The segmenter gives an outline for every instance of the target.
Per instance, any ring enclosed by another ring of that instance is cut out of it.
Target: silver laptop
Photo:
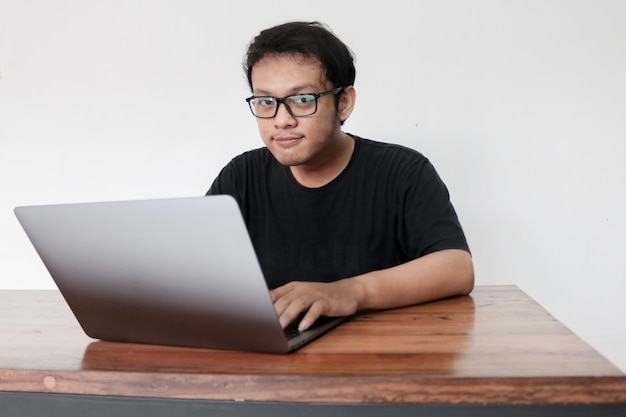
[[[218,196],[16,207],[15,214],[69,306],[87,335],[95,339],[155,344],[279,353],[292,351],[337,325],[342,319],[322,320],[310,330],[301,333],[295,332],[288,337],[281,327],[239,208],[233,197],[222,195]]]

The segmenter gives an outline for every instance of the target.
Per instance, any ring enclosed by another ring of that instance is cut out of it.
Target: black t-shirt
[[[315,281],[328,282],[394,266],[436,251],[447,249],[469,249],[446,187],[427,158],[418,152],[402,146],[382,143],[355,137],[355,149],[349,164],[337,178],[321,188],[307,188],[297,182],[288,167],[281,165],[266,148],[249,151],[233,159],[222,171],[206,194],[228,194],[237,199],[269,287],[274,288],[291,281]]]

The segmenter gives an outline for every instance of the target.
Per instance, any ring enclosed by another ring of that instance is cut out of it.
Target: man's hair
[[[254,65],[268,55],[285,54],[292,54],[301,55],[306,58],[315,58],[320,61],[325,71],[326,80],[332,83],[333,87],[350,86],[354,84],[356,73],[353,54],[347,46],[333,34],[331,30],[319,22],[296,22],[286,23],[263,30],[255,37],[249,45],[243,66],[250,87],[252,90],[252,81],[251,76]]]

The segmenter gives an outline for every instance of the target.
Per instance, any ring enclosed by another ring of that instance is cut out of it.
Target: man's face
[[[335,103],[335,96],[330,95],[318,98],[317,112],[312,115],[303,117],[294,117],[289,113],[284,104],[280,104],[276,117],[268,119],[257,119],[259,129],[263,142],[281,164],[289,166],[300,166],[321,167],[332,161],[335,153],[334,148],[336,140],[341,134],[339,115]],[[272,96],[280,98],[290,95],[302,93],[322,93],[334,87],[324,79],[322,64],[318,60],[295,55],[270,55],[257,62],[252,69],[251,77],[254,96]]]

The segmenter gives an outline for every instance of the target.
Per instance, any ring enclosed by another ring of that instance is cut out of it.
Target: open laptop
[[[280,353],[292,351],[340,323],[342,319],[321,320],[311,329],[288,337],[280,325],[253,247],[239,208],[233,197],[222,195],[218,196],[16,207],[15,214],[69,306],[87,335],[97,339],[167,345]]]

